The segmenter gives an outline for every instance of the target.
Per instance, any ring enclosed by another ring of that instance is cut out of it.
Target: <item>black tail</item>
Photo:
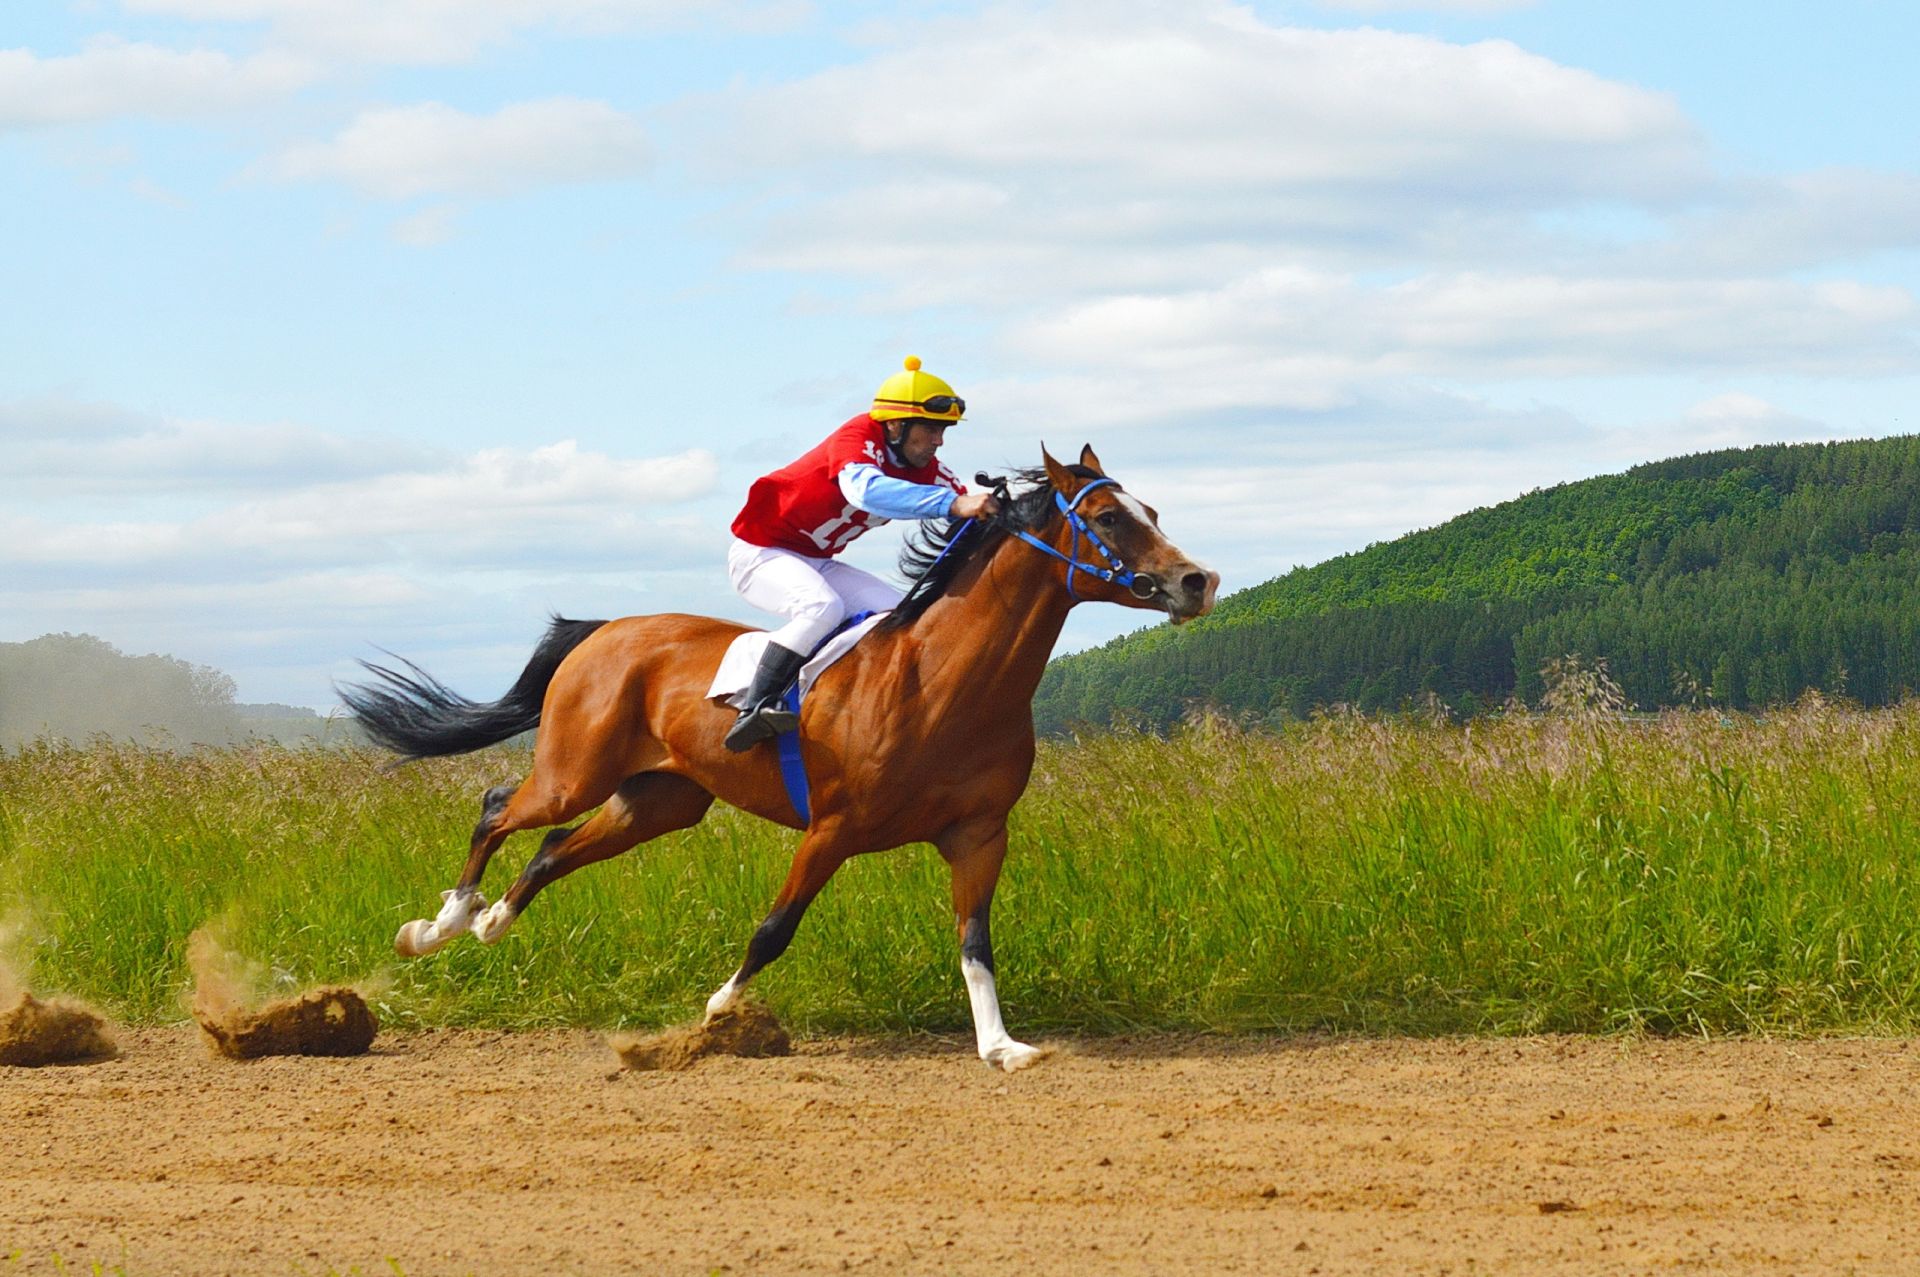
[[[572,621],[556,615],[517,681],[501,699],[485,705],[465,699],[409,661],[397,657],[408,673],[361,661],[379,683],[343,685],[335,689],[360,726],[380,745],[412,759],[474,751],[537,727],[545,692],[562,660],[606,621]]]

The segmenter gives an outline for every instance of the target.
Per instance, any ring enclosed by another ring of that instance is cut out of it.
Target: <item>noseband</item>
[[[1056,490],[1052,498],[1074,532],[1071,552],[1066,554],[1025,530],[1015,529],[1013,534],[1047,554],[1068,564],[1067,586],[1070,597],[1077,602],[1080,598],[1075,589],[1075,573],[1080,572],[1125,587],[1138,599],[1146,600],[1161,590],[1158,581],[1148,574],[1131,572],[1124,562],[1088,525],[1076,508],[1083,497],[1101,486],[1119,486],[1115,480],[1103,477],[1086,483],[1070,501]],[[1106,560],[1108,566],[1103,568],[1082,558],[1080,544],[1082,537]]]

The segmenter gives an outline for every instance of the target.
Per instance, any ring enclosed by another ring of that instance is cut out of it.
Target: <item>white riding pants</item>
[[[870,573],[834,559],[814,558],[781,549],[757,546],[735,538],[728,552],[728,576],[741,596],[756,607],[788,619],[786,624],[770,633],[773,641],[794,652],[809,653],[847,617],[863,611],[880,611],[896,607],[903,597],[902,591]]]

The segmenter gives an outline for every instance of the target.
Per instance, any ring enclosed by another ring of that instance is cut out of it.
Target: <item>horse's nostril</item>
[[[1181,580],[1182,588],[1190,595],[1204,595],[1208,585],[1208,577],[1205,572],[1195,571],[1184,575]]]

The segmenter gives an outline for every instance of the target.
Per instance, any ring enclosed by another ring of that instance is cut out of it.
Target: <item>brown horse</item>
[[[668,614],[602,622],[556,621],[512,690],[489,706],[464,700],[415,667],[410,674],[369,666],[383,684],[342,689],[348,705],[375,739],[409,757],[459,753],[539,726],[532,773],[521,785],[487,792],[464,870],[436,919],[408,922],[395,940],[401,955],[427,954],[467,931],[495,943],[543,887],[579,868],[700,821],[716,798],[804,833],[784,886],[747,946],[744,962],[708,1002],[709,1017],[733,1004],[753,975],[785,950],[811,901],[850,856],[930,841],[950,865],[953,907],[981,1059],[1013,1071],[1042,1053],[1009,1037],[1000,1015],[989,930],[989,908],[1007,849],[1007,818],[1028,781],[1035,750],[1031,699],[1071,606],[1086,599],[1164,610],[1176,624],[1210,611],[1219,581],[1161,535],[1156,513],[1109,480],[1089,447],[1071,468],[1050,457],[998,516],[964,533],[957,523],[930,530],[907,556],[927,572],[899,608],[819,678],[801,709],[802,757],[811,786],[810,823],[803,823],[784,785],[773,745],[733,754],[721,746],[735,711],[706,697],[725,648],[745,627],[709,618]],[[477,890],[490,857],[511,832],[560,825],[597,807],[599,811],[574,828],[554,828],[504,897],[489,908]]]

